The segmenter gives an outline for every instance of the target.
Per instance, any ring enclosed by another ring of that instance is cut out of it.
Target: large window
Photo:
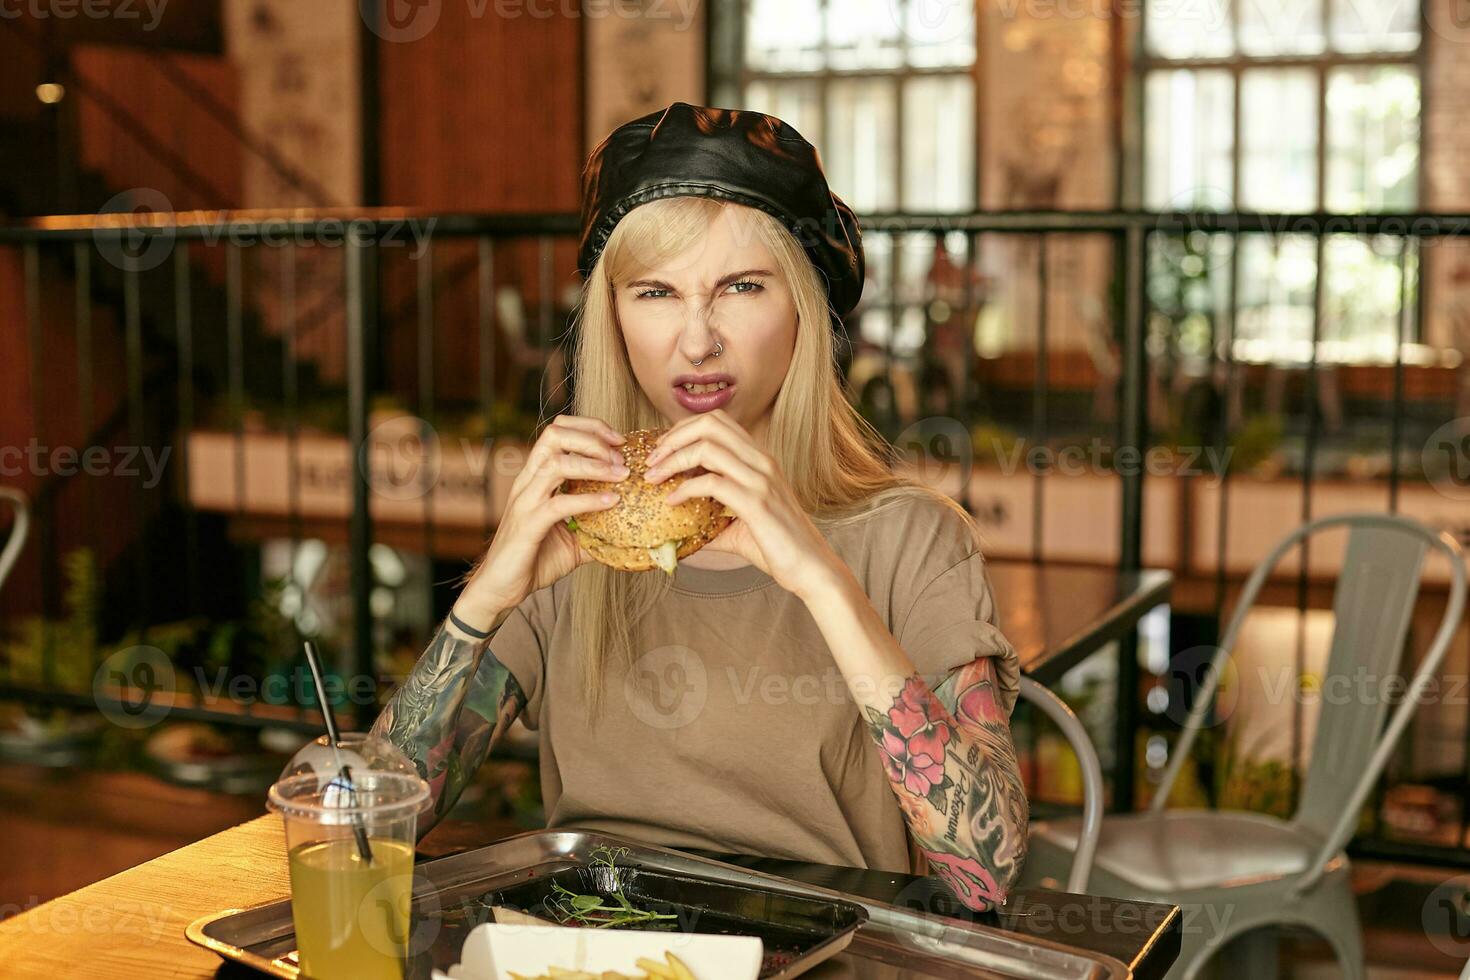
[[[977,186],[974,65],[976,56],[974,0],[735,0],[712,5],[713,103],[768,112],[790,123],[818,148],[832,189],[860,214],[880,212],[968,212],[976,208]],[[865,236],[869,280],[856,318],[858,337],[875,349],[902,356],[916,353],[930,336],[927,306],[938,244],[931,234]],[[950,233],[941,243],[954,261],[963,261],[964,235]]]
[[[1223,204],[1256,211],[1411,211],[1417,204],[1419,145],[1419,18],[1417,4],[1400,0],[1149,0],[1145,16],[1143,71],[1145,102],[1145,206],[1153,208],[1218,207]]]
[[[833,187],[858,213],[884,211],[967,211],[974,207],[976,196],[974,80],[975,42],[973,3],[969,0],[742,0],[714,5],[716,40],[715,102],[769,112],[787,121],[820,148]]]
[[[1412,0],[1147,0],[1139,65],[1143,96],[1143,200],[1148,209],[1347,213],[1412,211],[1420,206],[1420,9]],[[1324,267],[1318,359],[1338,361],[1392,360],[1401,328],[1397,314],[1404,263],[1417,270],[1416,255],[1399,256],[1400,240],[1332,236],[1318,252],[1314,240],[1288,235],[1245,235],[1236,256],[1235,349],[1246,360],[1299,361],[1311,356],[1318,257]]]

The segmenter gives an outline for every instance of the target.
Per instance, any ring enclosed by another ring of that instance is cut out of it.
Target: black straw
[[[338,745],[339,734],[332,708],[326,696],[320,660],[314,644],[309,640],[304,643],[306,656],[316,689],[330,743],[339,768],[339,774],[355,806],[356,794],[349,766],[342,762]],[[372,864],[371,848],[360,815],[353,815],[354,834],[360,855],[365,863]]]

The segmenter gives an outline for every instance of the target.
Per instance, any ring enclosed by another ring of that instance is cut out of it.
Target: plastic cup
[[[429,788],[410,763],[387,742],[351,732],[342,736],[337,746],[352,775],[350,787],[340,778],[332,748],[325,735],[302,749],[268,793],[269,807],[283,815],[299,963],[303,975],[316,980],[399,980],[406,975],[417,817],[429,799]],[[372,860],[364,860],[356,830],[362,828]]]

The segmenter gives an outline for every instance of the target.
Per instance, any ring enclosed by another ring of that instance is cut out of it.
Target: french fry
[[[665,956],[674,974],[675,980],[695,980],[693,973],[684,962],[671,951],[666,951]]]
[[[647,957],[640,957],[635,961],[636,965],[646,971],[649,975],[657,980],[677,980],[672,968],[666,963],[662,963]]]

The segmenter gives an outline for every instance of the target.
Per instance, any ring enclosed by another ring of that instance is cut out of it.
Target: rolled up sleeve
[[[984,557],[977,551],[944,569],[920,588],[900,622],[895,637],[932,688],[951,672],[982,656],[995,657],[997,684],[1009,715],[1019,695],[1020,668],[1017,653],[1001,630]]]

